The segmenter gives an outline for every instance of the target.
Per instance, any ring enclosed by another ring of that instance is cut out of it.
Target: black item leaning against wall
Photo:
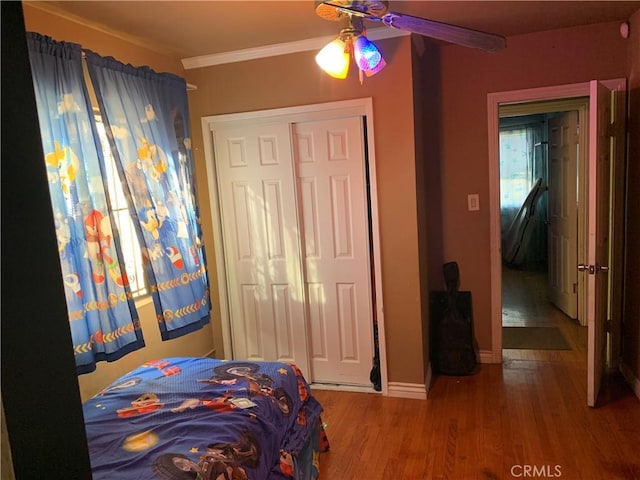
[[[458,291],[459,283],[459,270],[456,262],[448,262],[443,265],[443,270],[447,291],[432,291],[430,301],[430,334],[431,360],[435,372],[446,375],[469,375],[475,372],[477,364],[476,346],[474,337],[471,292],[467,291]]]
[[[68,318],[45,164],[29,60],[22,1],[0,1],[2,83],[1,162],[1,242],[2,254],[0,315],[2,319],[0,341],[1,393],[10,450],[2,450],[1,477],[21,480],[57,478],[84,480],[92,477]],[[26,263],[37,265],[38,275],[35,283],[32,269]],[[36,285],[47,285],[38,289],[35,303],[34,290]],[[13,464],[13,476],[10,461],[4,462],[9,456]]]

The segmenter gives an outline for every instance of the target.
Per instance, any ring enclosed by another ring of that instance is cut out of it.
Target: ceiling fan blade
[[[479,31],[431,20],[393,12],[389,12],[378,19],[388,26],[444,41],[461,45],[481,49],[490,52],[496,52],[500,51],[506,47],[506,39],[502,36]],[[371,16],[366,16],[369,20],[375,20]]]
[[[339,20],[345,16],[355,16],[364,18],[368,20],[382,22],[387,26],[443,41],[480,49],[490,52],[497,52],[503,50],[506,46],[506,39],[499,35],[484,32],[436,21],[390,11],[386,10],[389,2],[381,0],[329,0],[327,1],[317,1],[316,13],[326,19]]]

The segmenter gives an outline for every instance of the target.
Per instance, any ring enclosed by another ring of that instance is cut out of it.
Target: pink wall
[[[442,91],[442,184],[444,261],[458,261],[461,273],[461,290],[472,290],[476,336],[481,350],[491,350],[489,226],[488,196],[489,192],[487,113],[487,93],[622,77],[627,76],[627,43],[619,36],[617,23],[608,23],[509,37],[506,50],[496,55],[456,46],[447,46],[442,49],[441,75]],[[468,193],[479,193],[481,211],[468,213],[466,199]]]

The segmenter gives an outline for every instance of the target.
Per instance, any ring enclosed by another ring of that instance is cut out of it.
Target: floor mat
[[[555,327],[502,327],[503,334],[502,343],[504,349],[523,349],[546,350],[571,350],[571,348],[560,330]]]

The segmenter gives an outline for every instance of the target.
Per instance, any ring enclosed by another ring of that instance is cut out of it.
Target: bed
[[[313,480],[319,476],[319,454],[329,448],[321,419],[322,407],[314,397],[300,370],[293,363],[226,361],[204,358],[180,357],[162,359],[144,364],[119,379],[83,404],[88,443],[94,480],[161,479],[243,480],[278,479]]]

